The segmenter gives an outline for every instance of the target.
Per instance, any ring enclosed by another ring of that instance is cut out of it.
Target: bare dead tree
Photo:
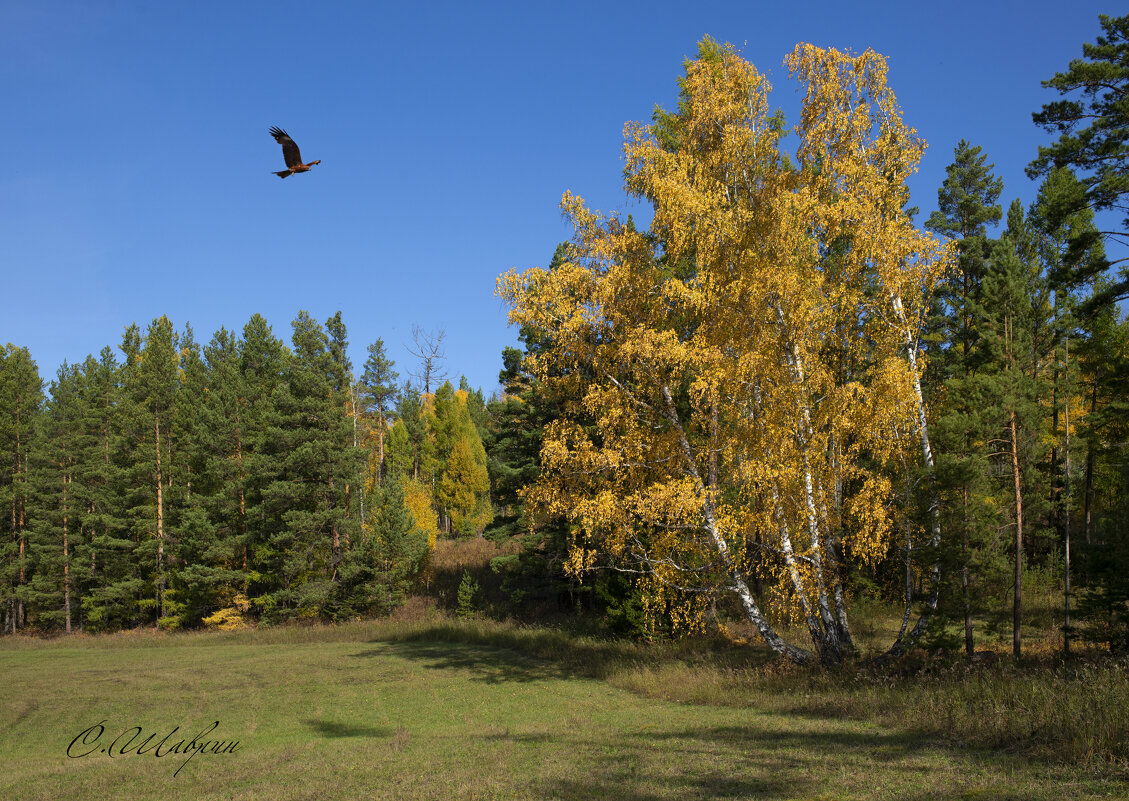
[[[409,375],[422,384],[424,394],[430,394],[433,383],[438,383],[447,378],[447,371],[441,368],[441,363],[446,357],[441,345],[446,333],[442,328],[435,332],[426,332],[417,325],[413,325],[412,332],[413,345],[406,346],[411,354],[420,360],[419,372],[413,372],[409,371]]]

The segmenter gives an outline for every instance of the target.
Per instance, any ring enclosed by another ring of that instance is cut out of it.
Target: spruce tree
[[[425,565],[429,550],[427,534],[415,524],[406,504],[401,479],[391,476],[378,486],[370,501],[368,518],[357,543],[346,555],[336,587],[332,611],[334,617],[349,617],[369,613],[387,613],[402,603],[415,580]]]

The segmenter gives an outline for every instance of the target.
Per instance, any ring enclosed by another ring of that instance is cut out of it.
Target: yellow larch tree
[[[769,115],[769,81],[732,49],[705,39],[682,79],[678,111],[657,111],[653,125],[629,124],[625,131],[626,189],[654,207],[648,232],[593,210],[567,192],[561,206],[575,229],[573,258],[553,269],[509,273],[499,278],[499,293],[511,304],[510,321],[534,329],[546,346],[530,357],[530,368],[565,400],[563,417],[545,431],[541,479],[527,494],[536,510],[570,520],[574,534],[570,568],[578,574],[602,564],[644,573],[652,596],[681,604],[681,619],[692,626],[717,591],[733,592],[769,647],[797,662],[836,662],[853,649],[843,579],[846,559],[874,562],[890,547],[893,492],[884,464],[906,456],[909,430],[926,444],[914,456],[930,467],[916,334],[927,296],[950,257],[930,236],[916,229],[906,213],[906,179],[915,169],[924,144],[902,121],[881,57],[869,51],[859,57],[801,44],[785,60],[805,91],[793,155],[784,149],[787,132],[779,115]],[[786,642],[772,624],[790,609],[807,625],[812,649]],[[768,610],[749,588],[756,574],[776,588]]]

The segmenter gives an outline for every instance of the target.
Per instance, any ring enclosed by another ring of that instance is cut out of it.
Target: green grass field
[[[480,621],[461,623],[435,619],[229,633],[163,634],[152,632],[45,640],[6,638],[0,642],[0,744],[4,753],[0,799],[47,799],[594,799],[754,798],[758,799],[1127,798],[1129,786],[1116,759],[1069,756],[1012,737],[1001,748],[929,717],[945,714],[926,692],[882,683],[783,671],[751,649],[654,648]],[[163,752],[218,721],[208,740],[239,741],[235,752],[155,755],[157,742],[176,727]],[[990,681],[959,703],[993,705]],[[71,745],[84,729],[104,725],[102,737]],[[119,751],[135,726],[143,731],[123,755]],[[1098,687],[1108,703],[1124,704],[1125,694],[1109,699],[1109,687]],[[152,733],[148,754],[132,753]],[[1100,680],[1123,684],[1124,672]]]

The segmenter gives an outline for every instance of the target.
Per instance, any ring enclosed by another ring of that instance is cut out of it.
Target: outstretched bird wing
[[[277,127],[272,127],[269,132],[273,137],[282,147],[283,155],[286,166],[289,168],[302,164],[299,148],[297,145],[285,131]]]

